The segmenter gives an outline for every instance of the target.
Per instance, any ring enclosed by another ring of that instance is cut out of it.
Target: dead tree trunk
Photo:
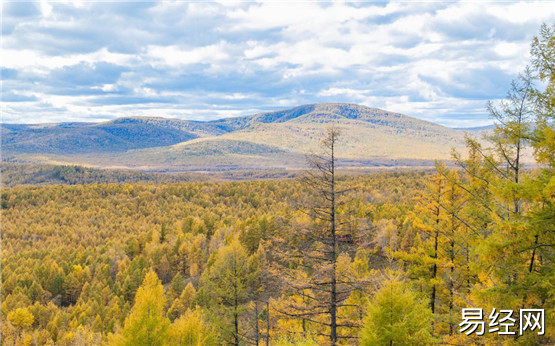
[[[342,198],[347,190],[341,189],[338,184],[339,180],[336,173],[337,161],[336,151],[339,132],[335,129],[329,129],[322,142],[323,154],[309,156],[308,163],[311,169],[302,181],[310,193],[307,197],[309,205],[303,208],[310,217],[312,225],[307,227],[303,226],[296,234],[295,248],[290,247],[283,257],[286,263],[293,261],[298,268],[297,272],[304,273],[301,279],[291,274],[291,270],[285,270],[285,274],[288,278],[288,285],[293,293],[300,297],[302,302],[292,302],[287,311],[280,312],[291,318],[296,318],[300,321],[304,331],[311,332],[311,328],[319,325],[317,334],[322,334],[322,325],[326,328],[326,335],[332,345],[336,345],[340,338],[355,337],[341,331],[358,326],[356,321],[345,320],[341,312],[351,291],[362,288],[360,283],[338,271],[337,259],[340,253],[346,252],[354,246],[355,242],[340,241],[340,239],[354,239],[357,231],[351,227],[346,227],[345,220],[338,220],[337,210],[344,203]]]

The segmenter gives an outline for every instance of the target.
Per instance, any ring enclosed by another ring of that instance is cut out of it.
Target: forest
[[[438,162],[434,171],[396,171],[346,176],[336,172],[335,151],[346,134],[330,128],[323,138],[320,152],[307,158],[309,169],[301,177],[223,182],[200,181],[172,182],[149,181],[63,185],[18,185],[2,188],[1,331],[3,345],[261,345],[311,345],[334,344],[388,345],[467,344],[554,344],[554,296],[555,180],[553,173],[555,146],[553,127],[555,41],[553,28],[544,24],[531,46],[531,64],[510,86],[505,102],[487,105],[497,125],[486,139],[466,138],[466,152],[453,151],[453,166]],[[544,328],[522,329],[522,309],[544,309]],[[474,330],[465,330],[462,308],[483,311]],[[533,159],[533,165],[524,160],[528,152]]]
[[[215,181],[244,180],[251,180],[281,178],[291,178],[298,176],[298,172],[291,170],[226,170],[203,172],[193,172],[171,173],[148,172],[120,169],[104,169],[73,165],[31,164],[26,164],[10,162],[2,162],[1,167],[2,177],[1,182],[2,186],[9,187],[20,185],[55,185],[59,184],[68,185],[118,183],[165,183]],[[365,172],[360,169],[356,171]]]

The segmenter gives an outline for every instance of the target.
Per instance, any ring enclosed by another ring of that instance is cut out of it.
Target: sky
[[[504,98],[510,82],[528,64],[530,43],[542,23],[555,24],[555,6],[553,1],[497,1],[486,3],[479,1],[401,1],[328,2],[310,1],[234,1],[212,2],[201,1],[125,2],[56,1],[18,2],[3,1],[0,58],[2,86],[1,103],[3,123],[31,123],[85,121],[103,121],[125,116],[155,116],[196,120],[210,120],[322,102],[349,102],[388,110],[453,127],[481,126],[491,123],[485,108],[486,101]]]

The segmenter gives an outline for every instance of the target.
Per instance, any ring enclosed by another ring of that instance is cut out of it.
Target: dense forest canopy
[[[59,184],[68,185],[114,183],[171,183],[195,181],[257,180],[255,179],[291,178],[299,175],[299,171],[289,170],[235,170],[204,172],[161,173],[130,170],[103,169],[73,165],[25,164],[2,162],[1,167],[1,177],[0,181],[3,186],[11,187],[19,185],[52,185]],[[350,170],[356,173],[363,170]]]
[[[230,265],[221,256],[230,251],[238,251],[245,261],[256,256],[261,244],[276,234],[284,237],[295,230],[293,223],[306,221],[306,217],[296,206],[306,193],[306,189],[297,180],[217,183],[139,184],[110,184],[67,186],[16,187],[3,190],[2,305],[3,318],[20,307],[37,317],[29,326],[21,328],[22,337],[41,344],[51,340],[55,342],[97,341],[106,340],[109,333],[118,332],[133,307],[137,290],[150,269],[154,270],[164,288],[168,318],[174,320],[190,309],[204,309],[203,318],[210,320],[214,335],[222,335],[221,330],[228,331],[227,319],[219,319],[220,314],[206,312],[220,309],[217,297],[209,297],[204,286],[210,287],[215,279],[207,281],[202,275],[220,275],[212,269],[214,265]],[[400,231],[405,227],[403,217],[417,191],[424,186],[426,173],[385,173],[369,176],[342,178],[356,190],[350,206],[382,230],[385,244],[403,242]],[[241,304],[241,332],[250,336],[252,332],[250,289],[244,287],[245,298]],[[4,341],[20,338],[18,327],[12,323],[2,323]],[[293,327],[273,313],[270,307],[272,330],[284,322],[282,329],[286,331]],[[369,247],[367,256],[377,256],[377,265],[384,265],[385,259],[372,253],[378,251]],[[272,304],[280,299],[279,291],[270,296]],[[227,288],[229,278],[224,277],[222,286]],[[247,268],[242,278],[247,281]],[[268,252],[272,252],[272,245],[267,245]]]
[[[361,175],[343,175],[336,172],[336,150],[345,134],[331,128],[323,140],[322,152],[309,158],[311,169],[303,178],[222,182],[149,182],[28,186],[3,187],[1,195],[2,218],[1,331],[3,344],[115,345],[318,344],[553,344],[555,184],[555,138],[553,131],[555,29],[545,24],[532,45],[531,65],[514,81],[504,102],[487,106],[497,125],[483,142],[467,137],[465,152],[452,152],[456,168],[438,163],[434,172],[385,172]],[[543,309],[545,328],[518,329],[523,325],[522,309]],[[482,330],[468,328],[462,309],[482,309]],[[521,158],[526,147],[533,150],[535,166],[526,168]],[[69,177],[76,173],[67,167],[60,170]]]

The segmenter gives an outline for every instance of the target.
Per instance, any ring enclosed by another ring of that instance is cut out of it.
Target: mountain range
[[[289,109],[210,121],[193,121],[152,117],[126,117],[99,123],[15,124],[1,124],[3,162],[63,164],[74,164],[103,168],[126,168],[153,171],[219,171],[249,169],[295,169],[305,167],[305,154],[319,151],[319,140],[325,129],[331,126],[338,128],[342,133],[337,151],[340,165],[344,167],[407,166],[431,166],[435,159],[450,159],[451,148],[460,149],[464,146],[464,130],[450,128],[397,113],[359,105],[334,103],[305,105]]]

